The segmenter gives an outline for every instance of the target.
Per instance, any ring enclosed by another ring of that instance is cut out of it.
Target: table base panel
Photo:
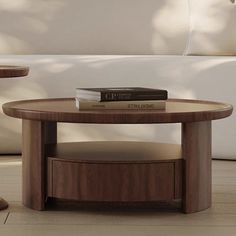
[[[60,160],[52,158],[49,158],[48,163],[48,196],[57,198],[84,201],[118,202],[166,201],[170,201],[176,198],[181,198],[181,171],[182,160],[175,160],[163,162],[143,163],[105,163],[83,163],[76,161]]]

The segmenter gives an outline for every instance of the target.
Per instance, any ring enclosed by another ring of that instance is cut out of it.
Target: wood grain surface
[[[52,183],[49,187],[48,192],[50,197],[82,201],[124,202],[161,201],[169,201],[175,199],[175,162],[179,162],[183,160],[179,160],[164,162],[158,162],[146,164],[132,163],[86,163],[55,160],[49,157],[48,164],[50,171],[48,182]]]
[[[205,101],[192,100],[172,99],[167,100],[166,105],[166,110],[145,110],[141,111],[119,110],[94,111],[89,110],[87,111],[79,111],[75,105],[75,99],[70,98],[58,99],[44,99],[20,101],[7,103],[3,105],[3,109],[4,113],[10,116],[23,119],[38,120],[61,122],[88,123],[107,123],[116,124],[121,123],[125,124],[160,123],[166,123],[191,122],[220,119],[231,115],[233,108],[231,105],[227,104]]]
[[[181,198],[182,172],[181,146],[173,144],[153,143],[144,142],[118,141],[102,142],[90,142],[62,143],[55,145],[46,145],[49,151],[48,162],[48,197],[82,201],[104,201],[115,202],[150,201],[171,200]]]
[[[5,78],[16,77],[20,77],[27,76],[29,72],[29,67],[23,66],[4,65],[0,65],[0,78]]]
[[[191,213],[200,211],[209,208],[211,205],[211,181],[212,183],[211,175],[212,177],[211,170],[211,124],[210,120],[205,122],[201,122],[187,123],[182,124],[182,153],[184,161],[183,168],[184,168],[183,177],[183,211],[186,213]]]
[[[55,160],[64,161],[68,161],[85,163],[148,163],[152,163],[156,161],[166,161],[180,159],[182,158],[181,149],[181,145],[173,144],[150,142],[124,141],[90,141],[88,142],[82,142],[62,143],[47,145],[45,146],[48,151],[47,157],[51,157]]]
[[[44,122],[37,121],[23,120],[23,153],[22,151],[23,159],[23,204],[26,206],[36,210],[44,210],[45,206],[46,196],[46,190],[47,186],[46,177],[47,173],[46,156],[45,144],[52,143],[56,143],[56,123]]]
[[[169,99],[166,103],[166,110],[131,111],[127,110],[97,111],[79,111],[75,106],[75,102],[73,98],[65,99],[46,99],[12,102],[3,105],[3,111],[10,116],[23,119],[23,203],[28,207],[38,210],[44,210],[47,197],[61,198],[84,201],[152,201],[182,199],[184,213],[192,213],[206,209],[211,206],[211,120],[220,119],[231,115],[233,107],[228,104],[206,101],[175,99]],[[57,126],[56,122],[130,124],[157,123],[182,123],[182,148],[165,144],[150,144],[144,152],[127,144],[121,144],[116,151],[108,142],[106,147],[93,145],[82,143],[78,144],[57,144]],[[129,151],[126,155],[122,150],[129,147]],[[159,153],[155,157],[153,153]]]

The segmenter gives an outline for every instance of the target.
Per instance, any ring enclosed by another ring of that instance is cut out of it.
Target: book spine
[[[148,110],[161,109],[161,110],[165,109],[165,101],[160,101],[140,102],[136,101],[124,102],[98,102],[82,101],[76,100],[76,106],[81,110],[109,110],[118,109],[137,110]]]
[[[167,91],[162,91],[162,92],[150,94],[151,93],[139,93],[141,94],[136,93],[118,92],[120,93],[112,92],[108,92],[110,93],[105,92],[101,92],[101,101],[126,101],[145,100],[166,100],[168,99],[168,95]]]

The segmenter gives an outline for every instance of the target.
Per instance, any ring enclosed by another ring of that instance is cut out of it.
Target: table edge
[[[78,116],[78,113],[69,113],[66,115],[71,116],[71,119],[63,119],[59,117],[59,112],[52,111],[47,113],[39,111],[31,110],[20,109],[12,107],[12,106],[21,104],[20,103],[37,101],[37,102],[50,100],[54,101],[63,100],[72,100],[75,98],[49,98],[45,99],[22,100],[9,102],[2,105],[3,112],[7,115],[16,118],[33,120],[46,121],[58,122],[75,123],[96,123],[100,124],[104,123],[111,124],[133,124],[156,123],[182,123],[187,122],[206,121],[220,119],[225,118],[231,115],[233,111],[233,106],[227,103],[203,100],[181,99],[168,99],[168,101],[173,102],[182,102],[203,104],[222,105],[226,107],[216,110],[208,111],[186,112],[185,114],[182,112],[174,112],[176,119],[167,119],[168,114],[170,117],[172,113],[159,113],[158,115],[160,119],[155,121],[138,122],[140,121],[129,122],[128,120],[133,118],[138,115],[143,117],[147,114],[143,111],[139,111],[135,112],[125,113],[126,119],[120,119],[125,114],[119,113],[116,114],[112,113],[106,113],[106,121],[99,120],[99,116],[104,116],[101,111],[99,113],[89,112],[85,112],[80,115],[88,118],[86,119],[79,119],[75,122],[75,116]],[[118,117],[117,122],[111,121],[113,116]],[[96,115],[97,121],[93,121],[92,116]],[[203,118],[197,118],[196,114],[200,115],[201,113]],[[195,118],[190,119],[190,116],[194,116],[192,115],[195,114]],[[149,117],[151,114],[152,116],[157,115],[153,113],[149,113]],[[60,118],[51,118],[57,116]],[[165,118],[166,120],[160,121]],[[180,118],[182,115],[182,119]]]

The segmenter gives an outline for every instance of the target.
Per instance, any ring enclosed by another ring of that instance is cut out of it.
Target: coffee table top
[[[233,108],[232,106],[228,104],[206,101],[175,99],[167,99],[166,110],[144,110],[140,111],[136,110],[91,110],[81,111],[76,108],[74,98],[59,98],[57,99],[46,99],[28,100],[5,103],[3,106],[3,110],[6,115],[23,119],[47,121],[79,123],[101,123],[128,124],[161,123],[174,123],[191,122],[212,120],[224,118],[231,115]]]
[[[23,66],[4,65],[0,65],[0,78],[5,78],[16,77],[20,77],[27,76],[29,71],[29,67]]]

